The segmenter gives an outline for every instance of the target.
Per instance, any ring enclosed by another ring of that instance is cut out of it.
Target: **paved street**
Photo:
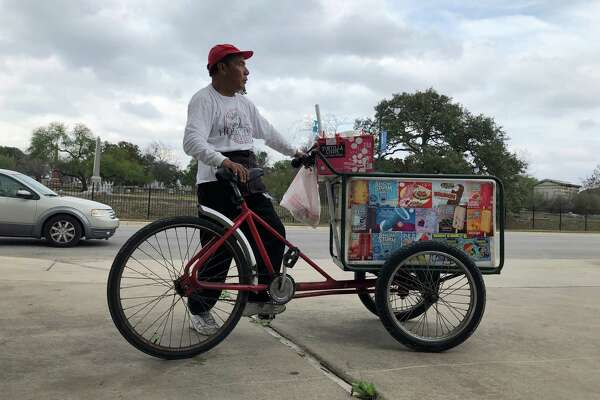
[[[600,233],[568,233],[560,234],[544,232],[506,232],[506,252],[507,258],[529,259],[600,259]],[[84,241],[78,246],[66,252],[62,249],[53,248],[45,245],[43,241],[21,238],[6,238],[0,237],[0,255],[48,259],[81,260],[103,260],[114,257],[124,242],[144,224],[137,222],[124,222],[110,241],[98,240]],[[316,258],[329,258],[328,246],[329,234],[328,228],[322,227],[315,229],[307,228],[300,226],[288,226],[287,231],[289,239],[311,257]]]
[[[597,399],[600,392],[600,346],[596,337],[600,329],[600,234],[515,233],[507,233],[507,262],[502,275],[486,277],[487,300],[485,317],[474,335],[461,346],[441,354],[416,353],[405,348],[388,335],[379,320],[367,311],[355,296],[320,297],[292,302],[272,327],[346,380],[371,380],[387,399]],[[213,350],[191,360],[169,362],[153,359],[130,346],[115,329],[106,307],[106,278],[112,259],[123,242],[142,225],[126,223],[110,241],[89,241],[74,249],[56,249],[30,239],[0,239],[0,392],[5,398],[34,399],[194,398],[201,399],[339,399],[350,398],[347,392],[313,365],[302,351],[293,350],[261,327],[243,319],[231,336]],[[288,236],[336,277],[348,277],[328,261],[327,230],[289,227]],[[300,263],[293,271],[296,280],[319,279]]]

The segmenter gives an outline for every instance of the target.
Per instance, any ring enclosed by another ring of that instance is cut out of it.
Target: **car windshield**
[[[26,175],[22,174],[17,174],[19,175],[14,175],[17,177],[24,183],[32,188],[39,193],[45,196],[52,197],[58,196],[58,194],[34,179]]]

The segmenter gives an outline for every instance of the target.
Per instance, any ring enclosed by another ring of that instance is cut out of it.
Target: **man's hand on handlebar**
[[[293,157],[299,159],[305,156],[306,156],[306,151],[303,149],[298,149]]]
[[[225,159],[222,164],[222,166],[228,169],[235,175],[236,175],[241,183],[246,183],[246,182],[248,178],[248,171],[243,165],[234,162],[229,159]]]
[[[294,156],[291,162],[292,168],[298,168],[302,166],[309,167],[313,167],[315,160],[315,155],[313,151],[315,147],[314,144],[310,149],[304,150],[306,149],[299,149]]]

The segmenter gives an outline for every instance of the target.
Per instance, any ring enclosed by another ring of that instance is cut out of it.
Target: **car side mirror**
[[[16,193],[16,197],[26,199],[31,199],[35,196],[30,191],[23,189],[18,189]]]

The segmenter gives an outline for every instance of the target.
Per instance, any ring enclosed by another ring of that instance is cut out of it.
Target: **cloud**
[[[161,115],[160,111],[152,104],[146,101],[144,102],[122,102],[119,107],[123,111],[145,118],[159,118]]]
[[[599,124],[595,121],[591,119],[584,119],[579,122],[578,127],[579,129],[584,130],[591,130],[600,128],[600,124]]]
[[[32,129],[58,119],[69,124],[83,122],[106,141],[129,140],[143,147],[158,139],[174,149],[182,165],[188,164],[180,145],[189,97],[210,82],[205,68],[207,51],[213,44],[227,42],[256,51],[250,62],[249,97],[269,120],[298,144],[309,134],[303,127],[312,117],[315,102],[321,104],[322,110],[345,120],[370,116],[377,102],[396,93],[435,88],[476,113],[491,115],[509,133],[512,150],[527,154],[531,173],[537,176],[576,181],[593,169],[600,146],[594,136],[598,124],[594,116],[600,111],[600,52],[589,41],[600,34],[595,18],[600,11],[598,2],[543,0],[462,2],[410,1],[309,0],[301,3],[293,1],[180,1],[66,1],[0,0],[0,145],[27,147]]]

